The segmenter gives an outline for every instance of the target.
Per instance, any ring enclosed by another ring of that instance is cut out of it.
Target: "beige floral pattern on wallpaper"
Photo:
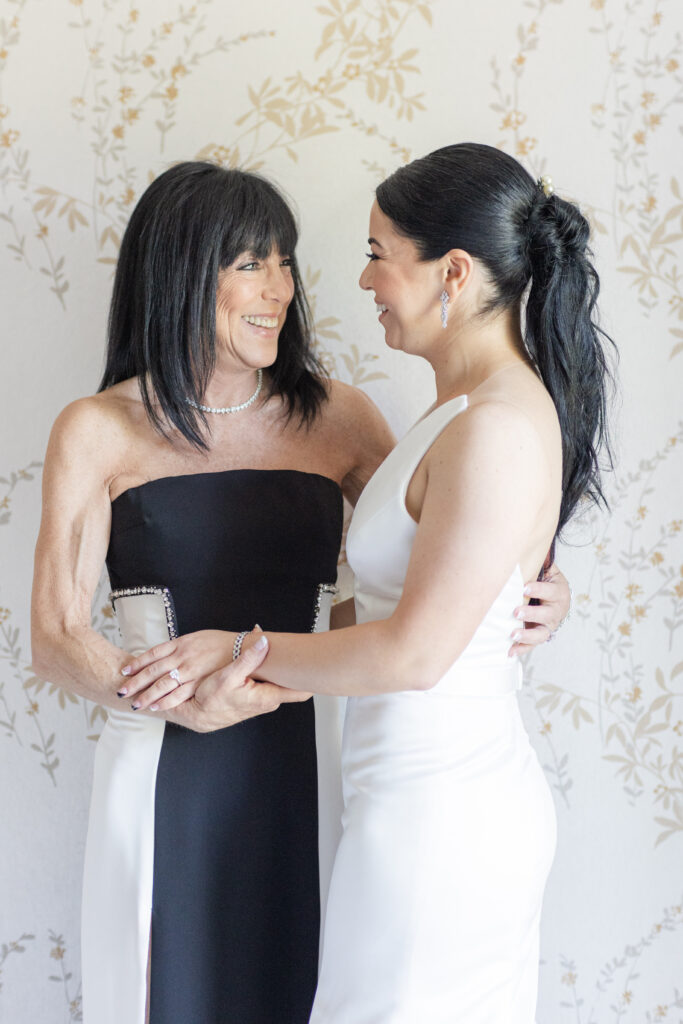
[[[683,233],[683,200],[680,183],[675,176],[667,178],[667,188],[660,187],[661,174],[650,151],[650,143],[683,101],[683,36],[667,27],[665,9],[670,21],[674,6],[657,0],[636,0],[624,5],[604,0],[589,0],[593,18],[588,30],[603,37],[605,52],[604,88],[590,108],[591,123],[598,134],[610,133],[615,175],[613,207],[605,210],[589,209],[594,230],[605,235],[611,223],[620,272],[629,276],[638,293],[638,302],[646,311],[667,309],[670,318],[671,358],[683,351],[683,277],[679,271]],[[547,173],[546,161],[539,152],[540,125],[533,129],[521,99],[523,79],[539,43],[544,13],[565,0],[533,0],[525,5],[533,11],[529,21],[518,26],[518,51],[506,76],[495,57],[491,61],[495,99],[491,108],[500,114],[501,145],[526,163],[536,174]]]
[[[576,730],[594,727],[599,733],[604,760],[614,765],[628,803],[634,805],[650,793],[653,804],[653,821],[658,827],[655,846],[683,829],[683,748],[683,661],[671,663],[677,631],[683,626],[683,566],[673,563],[680,545],[683,519],[653,526],[648,522],[647,495],[652,492],[659,467],[679,452],[683,442],[683,422],[679,429],[651,459],[643,461],[636,472],[617,477],[611,496],[613,515],[622,515],[629,542],[617,544],[610,528],[610,521],[593,513],[591,517],[595,534],[593,570],[583,591],[575,595],[575,615],[595,626],[600,654],[600,671],[596,693],[589,697],[551,682],[537,682],[535,666],[530,666],[525,676],[535,695],[540,732],[547,744],[551,762],[545,766],[556,790],[568,806],[572,782],[568,754],[559,755],[553,737],[558,716],[567,716]],[[668,648],[660,653],[668,669],[644,663],[646,650],[636,642],[649,617],[658,616],[668,633]],[[620,571],[619,590],[613,585],[616,570]]]
[[[582,996],[578,970],[574,961],[560,956],[559,978],[564,994],[559,1003],[560,1008],[571,1012],[567,1018],[582,1024],[595,1024],[599,1021],[606,1020],[617,1022],[631,1018],[641,971],[648,953],[657,954],[657,942],[662,938],[683,929],[683,897],[675,905],[665,908],[661,916],[637,942],[626,944],[620,954],[615,956],[601,967],[595,980],[590,1001]],[[666,1020],[675,1021],[676,1017],[670,1011],[683,1008],[683,989],[675,988],[667,1001],[658,1001],[650,1005],[640,1019],[649,1023]]]
[[[598,730],[603,760],[613,765],[627,802],[636,808],[645,799],[651,800],[655,847],[673,837],[680,843],[683,830],[683,668],[679,630],[683,625],[683,517],[653,524],[648,506],[660,469],[683,450],[683,420],[675,432],[632,472],[618,473],[610,488],[611,518],[591,513],[594,561],[586,587],[574,597],[575,616],[593,624],[600,653],[600,669],[596,691],[590,695],[539,678],[535,664],[525,670],[525,681],[549,757],[544,766],[554,790],[566,806],[570,807],[572,742],[566,728]],[[600,20],[588,29],[604,38],[606,64],[603,94],[590,108],[591,124],[597,133],[610,132],[614,162],[614,204],[612,209],[585,208],[595,233],[612,236],[620,273],[628,276],[644,314],[667,311],[671,341],[665,356],[672,360],[682,352],[683,278],[678,271],[683,255],[683,205],[678,179],[671,175],[663,188],[649,144],[669,114],[683,101],[682,34],[666,31],[664,3],[636,0],[622,8],[603,0],[591,0],[590,7]],[[595,980],[582,984],[576,962],[561,955],[558,980],[568,993],[558,1003],[579,1024],[595,1024],[602,1019],[628,1019],[636,996],[641,971],[658,938],[683,927],[683,898],[679,898],[641,939],[604,964]],[[564,0],[532,0],[530,20],[517,26],[518,52],[505,70],[492,58],[493,109],[500,117],[501,146],[520,158],[537,177],[549,170],[539,144],[540,129],[524,109],[523,80],[541,37],[544,13]],[[645,1011],[645,1021],[663,1021],[683,1006],[683,985]],[[654,664],[647,648],[646,623],[654,616],[665,625],[668,643]],[[614,533],[615,517],[623,528]]]
[[[210,26],[220,0],[168,5],[155,23],[131,0],[63,0],[63,30],[83,48],[83,88],[65,101],[93,153],[92,187],[88,194],[72,194],[39,176],[6,82],[6,70],[22,53],[22,27],[37,15],[28,0],[7,0],[0,28],[0,242],[60,310],[69,311],[71,241],[80,238],[100,264],[114,265],[127,218],[139,194],[166,159],[174,131],[192,116],[183,96],[192,79],[217,74],[226,56],[246,48],[254,52],[254,78],[240,84],[241,102],[228,133],[217,127],[192,156],[269,172],[279,158],[299,166],[326,137],[342,132],[358,143],[359,159],[371,183],[411,156],[409,125],[428,116],[419,78],[427,56],[417,43],[429,35],[438,0],[323,0],[309,6],[316,36],[304,73],[282,61],[266,74],[258,74],[258,54],[276,34],[264,13],[257,29],[229,37],[215,34]],[[599,672],[593,688],[579,687],[543,668],[543,660],[528,666],[526,697],[537,723],[537,748],[561,809],[574,813],[573,788],[583,738],[621,786],[621,801],[651,827],[653,855],[683,841],[683,548],[683,509],[661,517],[666,482],[680,475],[683,422],[678,422],[635,467],[620,466],[611,486],[612,517],[590,516],[593,563],[575,598],[574,622],[599,649]],[[586,31],[601,41],[603,65],[590,109],[576,113],[586,144],[608,139],[614,174],[612,207],[586,209],[604,248],[612,247],[636,315],[659,326],[653,353],[665,373],[678,373],[683,352],[683,205],[678,168],[662,165],[659,139],[680,140],[683,35],[674,29],[673,0],[585,0]],[[582,949],[543,965],[544,976],[553,974],[554,1014],[582,1024],[637,1020],[681,1020],[683,993],[675,988],[650,994],[660,945],[683,927],[683,893],[673,892],[670,903],[641,937],[623,936],[604,965],[581,963]],[[30,750],[51,792],[60,780],[60,721],[63,714],[82,716],[84,738],[97,739],[105,711],[34,675],[30,665],[24,615],[2,584],[0,602],[0,726],[5,743]],[[568,0],[528,0],[520,5],[514,39],[496,39],[486,102],[497,121],[498,144],[521,159],[535,176],[554,171],[544,152],[545,125],[534,115],[535,60],[545,46],[557,45],[557,18],[576,16]],[[361,386],[387,376],[377,355],[342,336],[342,320],[322,304],[323,271],[307,265],[304,278],[314,314],[319,354],[332,375]],[[79,985],[67,952],[77,939],[31,925],[31,932],[0,940],[0,993],[19,956],[46,944],[59,1011],[69,1020],[81,1020]],[[13,503],[19,488],[35,487],[41,463],[34,461],[0,479],[0,545],[11,538]],[[95,626],[113,638],[115,628],[104,579],[93,603]],[[653,650],[648,638],[655,623],[665,640]],[[644,973],[651,981],[645,1006],[642,988]]]
[[[49,957],[56,962],[48,968],[52,973],[48,974],[48,980],[57,984],[60,993],[59,1002],[65,1015],[61,1018],[70,1022],[83,1021],[81,989],[80,982],[76,981],[67,961],[67,950],[64,937],[49,929],[47,935],[50,946]],[[23,934],[18,938],[0,946],[0,995],[2,991],[2,978],[6,962],[10,956],[26,952],[29,943],[35,940],[36,936],[32,934]]]

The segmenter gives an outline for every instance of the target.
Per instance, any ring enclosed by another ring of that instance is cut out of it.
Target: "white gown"
[[[508,658],[513,608],[522,601],[523,577],[518,567],[491,607],[465,651],[433,689],[350,698],[347,705],[342,751],[344,798],[343,834],[335,859],[323,939],[321,975],[310,1024],[533,1024],[536,1005],[541,901],[555,846],[556,822],[550,791],[521,721],[517,701],[522,666]],[[406,489],[422,456],[451,419],[468,406],[463,395],[439,407],[415,425],[384,462],[361,495],[348,536],[347,555],[356,579],[357,622],[389,618],[400,598],[417,525],[405,510]]]

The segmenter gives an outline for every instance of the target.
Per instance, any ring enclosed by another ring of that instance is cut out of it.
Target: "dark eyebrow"
[[[368,240],[368,244],[372,245],[373,244],[381,248],[383,248],[382,244],[377,240],[373,237],[369,237]]]

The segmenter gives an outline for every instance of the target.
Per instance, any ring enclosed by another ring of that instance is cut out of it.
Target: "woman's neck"
[[[257,382],[257,372],[255,368],[227,366],[218,363],[208,382],[203,399],[203,404],[215,407],[227,407],[237,405],[247,400],[255,390]]]
[[[459,394],[469,394],[495,373],[510,365],[529,362],[524,346],[518,318],[508,310],[499,316],[485,320],[472,320],[460,328],[456,328],[444,338],[436,341],[432,351],[424,354],[434,369],[437,394],[437,405]]]

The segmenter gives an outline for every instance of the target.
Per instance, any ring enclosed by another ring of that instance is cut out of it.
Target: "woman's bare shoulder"
[[[461,487],[474,493],[477,489],[515,493],[525,492],[533,508],[540,503],[557,497],[560,493],[562,462],[561,436],[554,406],[541,382],[521,380],[509,380],[506,388],[477,389],[466,409],[452,420],[437,439],[425,458],[430,476],[442,476],[446,486],[451,480],[458,479]]]
[[[556,409],[551,396],[536,372],[528,365],[521,363],[494,375],[477,388],[468,398],[469,411],[474,414],[467,418],[478,425],[478,429],[494,429],[510,430],[512,438],[517,431],[522,435],[536,435],[536,440],[551,458],[554,451],[558,456],[561,446],[561,433]]]
[[[102,392],[74,400],[63,409],[55,420],[50,436],[49,451],[62,454],[74,449],[84,456],[111,456],[131,441],[139,421],[144,413],[136,381],[124,381]]]
[[[393,436],[385,419],[378,407],[366,393],[357,387],[338,380],[329,380],[328,385],[328,416],[338,427],[342,427],[352,436],[370,436],[382,438],[390,437],[393,445]]]

